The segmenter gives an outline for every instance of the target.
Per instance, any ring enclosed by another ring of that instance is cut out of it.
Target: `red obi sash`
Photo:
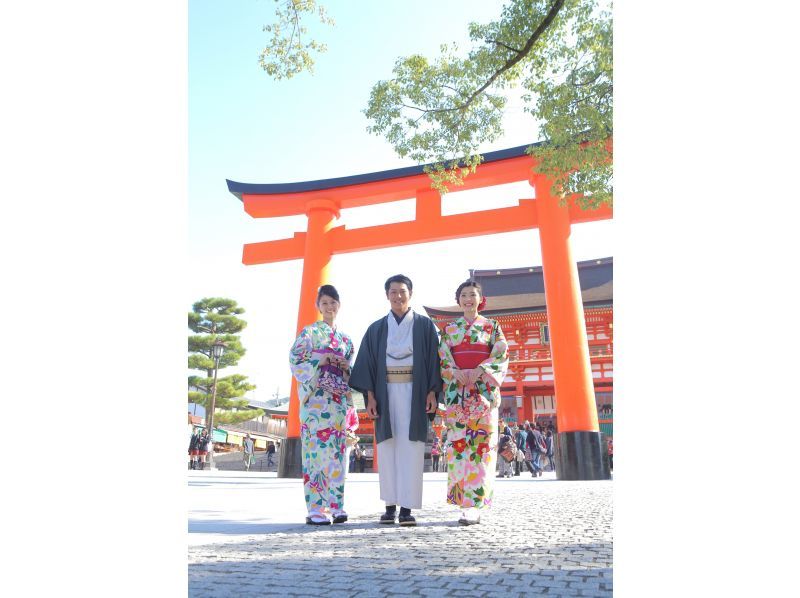
[[[462,342],[462,343],[451,348],[451,353],[454,359],[456,366],[460,369],[473,369],[478,367],[478,365],[488,358],[490,354],[490,348],[487,344]]]

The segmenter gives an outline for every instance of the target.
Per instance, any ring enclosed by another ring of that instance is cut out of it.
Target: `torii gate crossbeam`
[[[594,392],[576,263],[572,256],[569,238],[571,224],[612,218],[610,207],[582,211],[573,201],[564,207],[550,193],[550,183],[543,175],[533,175],[534,160],[524,152],[529,145],[484,154],[484,162],[454,192],[527,180],[535,190],[535,199],[521,198],[517,206],[442,216],[440,193],[431,189],[430,180],[421,166],[333,179],[295,183],[259,185],[227,181],[229,191],[243,201],[245,211],[253,217],[262,218],[307,214],[307,232],[296,232],[292,238],[243,245],[243,263],[248,266],[303,258],[303,271],[296,332],[320,318],[315,307],[316,290],[328,281],[328,269],[333,254],[539,228],[557,407],[558,479],[600,479],[609,477],[602,456]],[[348,230],[345,226],[332,226],[343,209],[416,198],[415,220]],[[298,393],[293,383],[290,396],[287,437],[281,450],[279,477],[302,477]]]

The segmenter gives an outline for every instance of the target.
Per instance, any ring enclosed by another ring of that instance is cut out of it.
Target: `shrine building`
[[[507,421],[534,421],[545,426],[552,425],[556,428],[556,401],[542,266],[491,270],[470,270],[469,278],[481,283],[487,304],[480,314],[498,321],[509,344],[510,360],[508,372],[501,389],[502,401],[498,415]],[[577,263],[600,432],[607,438],[613,435],[613,260],[609,257]],[[464,313],[457,305],[442,307],[425,307],[426,312],[440,330]],[[435,428],[440,429],[442,425],[437,420]]]

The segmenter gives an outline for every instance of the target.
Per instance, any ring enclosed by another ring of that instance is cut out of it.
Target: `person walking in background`
[[[515,438],[518,449],[516,463],[518,470],[514,475],[520,475],[524,465],[526,467],[533,477],[535,474],[535,469],[532,462],[533,456],[528,441],[528,430],[523,424],[523,427],[519,428]]]
[[[249,471],[254,459],[254,443],[252,439],[248,432],[243,442],[243,454],[245,465],[245,470]]]
[[[197,445],[200,435],[198,431],[195,431],[190,438],[188,453],[189,453],[189,469],[196,469],[196,461],[198,452],[197,449]]]
[[[196,443],[197,463],[202,471],[204,468],[208,453],[209,443],[208,431],[204,429],[201,433]]]
[[[514,475],[519,476],[523,467],[527,460],[525,451],[527,440],[527,433],[523,427],[519,427],[516,422],[512,429],[513,436],[517,447],[520,449],[517,454],[514,464]]]
[[[546,449],[547,451],[546,455],[548,459],[548,464],[551,471],[555,472],[554,449],[554,438],[552,429],[548,429],[545,436]]]
[[[439,460],[441,452],[439,438],[434,434],[431,450],[432,467],[432,471],[436,472],[439,468]]]
[[[481,284],[473,280],[467,280],[458,286],[454,296],[464,314],[444,328],[439,345],[439,355],[444,386],[445,420],[451,445],[446,456],[448,473],[447,502],[461,509],[459,525],[479,524],[481,510],[491,506],[493,497],[493,482],[497,452],[497,432],[498,408],[501,400],[500,389],[509,364],[507,343],[498,322],[481,316],[479,312],[485,305]]]
[[[524,425],[527,433],[527,445],[531,452],[533,471],[531,472],[533,477],[541,477],[542,473],[542,467],[540,463],[540,458],[542,453],[541,448],[545,446],[543,437],[540,431],[533,425],[526,421]]]
[[[275,444],[271,441],[268,445],[266,453],[267,453],[267,467],[274,466],[274,456],[276,451]]]
[[[613,438],[609,438],[608,443],[608,444],[609,469],[613,471]]]
[[[303,484],[307,512],[306,523],[310,525],[330,525],[332,516],[333,523],[344,523],[349,519],[344,509],[346,395],[349,391],[347,378],[354,351],[352,339],[337,328],[335,322],[340,307],[339,294],[332,284],[319,287],[316,305],[323,319],[303,328],[290,350],[290,365],[292,374],[298,383],[300,408]]]
[[[359,453],[358,457],[359,473],[364,473],[366,466],[366,450],[363,445],[359,445]]]
[[[499,466],[499,478],[512,477],[513,469],[512,463],[514,459],[516,447],[515,447],[510,428],[507,425],[500,436],[498,444]]]
[[[437,350],[438,340],[437,328],[428,317],[415,313],[409,306],[414,286],[407,276],[398,273],[385,281],[384,288],[391,311],[370,325],[363,338],[349,384],[367,397],[367,414],[373,418],[378,451],[380,495],[385,504],[385,511],[378,521],[384,524],[394,524],[398,504],[401,508],[397,521],[403,526],[415,526],[417,521],[410,512],[422,506],[422,492],[425,448],[430,421],[428,415],[435,413],[437,406],[436,394],[441,391],[442,384]]]

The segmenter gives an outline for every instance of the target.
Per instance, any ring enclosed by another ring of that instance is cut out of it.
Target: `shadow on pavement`
[[[188,532],[192,534],[252,535],[267,534],[278,532],[303,534],[316,531],[357,530],[386,529],[399,528],[403,531],[412,530],[413,528],[396,525],[392,526],[370,520],[366,521],[359,521],[351,520],[345,523],[327,526],[315,526],[306,524],[304,520],[296,522],[283,522],[279,523],[265,522],[248,522],[240,520],[205,520],[189,519]],[[460,527],[456,521],[418,521],[417,528],[449,527]],[[214,511],[201,511],[205,513],[211,513]]]

